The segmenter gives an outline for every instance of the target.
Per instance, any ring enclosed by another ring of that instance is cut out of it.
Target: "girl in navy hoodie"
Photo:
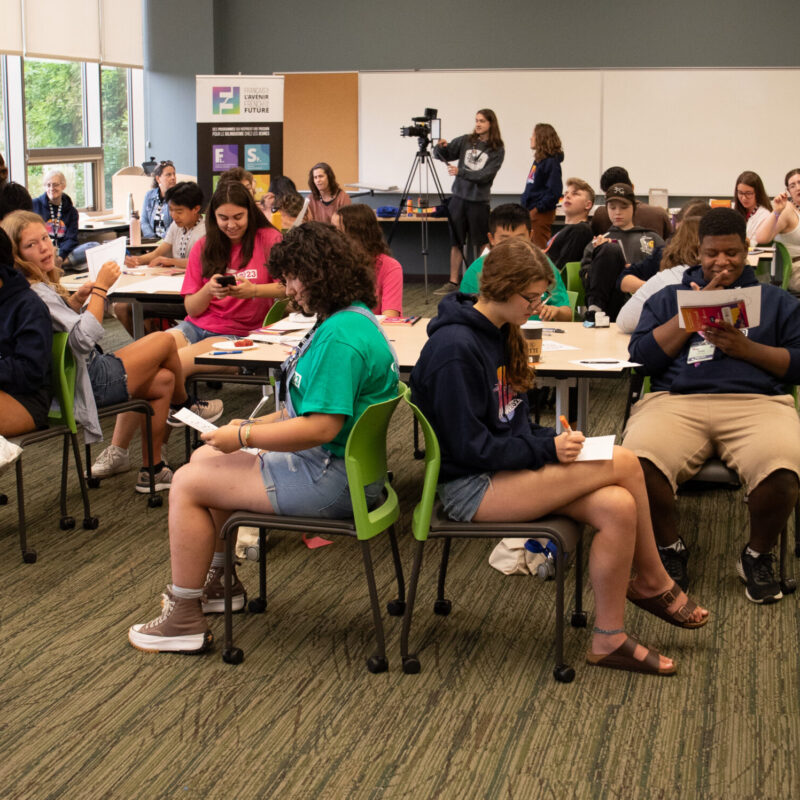
[[[520,202],[529,211],[532,223],[531,239],[540,249],[545,249],[550,238],[557,205],[562,193],[562,182],[561,163],[564,158],[561,141],[554,128],[549,123],[539,123],[535,127],[530,140],[530,145],[534,155],[534,162],[530,170]]]
[[[441,301],[438,316],[429,324],[429,338],[411,375],[412,396],[435,429],[442,449],[439,495],[446,513],[458,521],[529,521],[553,512],[569,516],[596,529],[590,555],[590,573],[596,599],[596,623],[587,662],[594,665],[665,675],[673,674],[677,668],[671,660],[626,636],[623,625],[625,598],[672,624],[692,629],[706,624],[708,613],[686,597],[664,570],[655,545],[643,475],[635,454],[615,446],[613,460],[575,463],[585,437],[577,431],[560,433],[530,424],[526,394],[533,384],[520,327],[536,308],[552,277],[546,258],[527,241],[516,239],[495,246],[485,260],[479,298],[455,292]],[[636,573],[629,582],[632,564]]]

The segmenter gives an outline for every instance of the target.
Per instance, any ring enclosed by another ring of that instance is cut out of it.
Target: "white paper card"
[[[739,287],[728,289],[701,291],[679,290],[676,294],[679,309],[684,308],[724,305],[744,300],[748,324],[748,328],[756,328],[760,323],[761,290],[760,286]],[[685,328],[685,324],[682,314],[678,313],[679,327]]]
[[[610,358],[607,359],[600,358],[596,359],[572,360],[569,363],[601,371],[605,370],[610,371],[631,367],[641,366],[638,362],[634,362]]]
[[[609,460],[613,459],[613,449],[615,441],[615,435],[606,435],[608,436],[588,437],[584,441],[582,450],[575,461],[586,461]]]
[[[93,282],[96,278],[104,263],[110,261],[114,261],[122,268],[124,264],[126,249],[126,237],[121,237],[111,241],[97,246],[87,250],[85,254],[89,270],[89,277]]]
[[[180,293],[183,283],[183,276],[163,276],[156,276],[132,283],[125,286],[125,291],[132,291],[144,293]]]
[[[574,350],[579,350],[579,348],[575,346],[566,344],[549,339],[543,339],[542,346],[543,352],[553,351]]]
[[[173,414],[173,416],[199,432],[204,433],[210,432],[217,429],[218,426],[196,414],[187,408],[184,407]],[[255,455],[259,453],[258,448],[246,447],[240,449],[245,452]]]

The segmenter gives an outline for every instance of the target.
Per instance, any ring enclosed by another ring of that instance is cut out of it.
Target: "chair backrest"
[[[410,390],[405,393],[404,399],[411,409],[422,431],[425,445],[425,468],[421,500],[414,509],[412,523],[412,531],[415,538],[419,541],[427,540],[430,528],[430,522],[435,501],[441,463],[441,453],[438,439],[430,423],[420,409],[411,401]]]
[[[781,285],[784,290],[788,290],[792,274],[792,260],[788,250],[781,242],[774,242],[776,257],[782,269],[782,276]]]
[[[578,293],[574,291],[567,290],[567,293],[569,301],[569,305],[571,309],[572,313],[572,321],[575,321],[576,313],[576,309],[578,297]]]
[[[568,291],[577,292],[577,305],[581,306],[585,304],[585,299],[584,288],[580,276],[580,261],[567,262],[565,266],[567,277],[566,287]]]
[[[263,323],[263,328],[281,320],[286,314],[287,306],[289,301],[287,297],[283,299],[276,300],[265,316]]]
[[[76,363],[71,349],[68,345],[68,334],[64,332],[54,332],[51,357],[52,361],[52,375],[53,403],[48,414],[48,424],[53,425],[64,425],[73,433],[77,433],[77,426],[74,415],[74,403],[76,376]]]
[[[389,483],[385,484],[386,499],[377,507],[368,511],[364,487],[387,476],[387,432],[389,423],[397,405],[405,393],[405,384],[399,383],[397,396],[392,399],[371,405],[365,409],[352,428],[346,444],[344,458],[358,539],[370,539],[388,528],[399,516],[399,503],[396,493]]]

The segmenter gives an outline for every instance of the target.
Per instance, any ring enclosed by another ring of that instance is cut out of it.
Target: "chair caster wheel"
[[[368,671],[374,674],[388,671],[388,661],[386,657],[380,656],[372,656],[367,659],[367,667]]]
[[[70,516],[65,516],[60,519],[60,529],[65,530],[73,529],[75,526],[75,519]]]
[[[252,613],[262,613],[266,610],[267,606],[267,601],[262,598],[257,598],[252,600],[248,604],[248,610]]]
[[[96,517],[84,517],[82,524],[83,529],[88,530],[96,530],[99,526],[99,519]]]
[[[579,628],[585,628],[587,625],[587,613],[582,611],[578,612],[576,611],[572,613],[571,619],[571,623],[572,627]]]
[[[559,665],[554,668],[553,674],[556,681],[564,683],[569,683],[573,681],[575,676],[575,671],[570,665]]]
[[[234,665],[242,663],[244,659],[244,655],[242,649],[236,647],[228,649],[224,649],[222,653],[223,662],[230,664],[234,664]]]
[[[87,478],[87,484],[89,488],[95,489],[100,487],[101,483],[101,479],[95,477]]]
[[[435,601],[433,610],[435,614],[444,616],[448,615],[451,611],[452,607],[451,601],[447,599]]]
[[[781,588],[784,595],[793,594],[796,590],[797,586],[796,579],[788,578],[781,581]]]
[[[34,550],[25,550],[22,554],[23,562],[27,564],[31,564],[37,562],[37,552]]]
[[[163,503],[163,498],[159,495],[149,495],[147,503],[149,508],[157,508],[162,507]]]
[[[418,674],[421,669],[419,658],[414,654],[402,657],[402,669],[405,674]]]
[[[405,601],[397,600],[392,600],[387,603],[387,610],[389,615],[398,617],[404,615],[406,607]]]
[[[0,494],[0,505],[6,505],[8,502],[8,498],[5,494]]]

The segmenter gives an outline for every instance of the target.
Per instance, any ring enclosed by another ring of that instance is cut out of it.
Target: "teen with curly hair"
[[[435,429],[441,447],[440,496],[446,513],[457,521],[527,521],[552,513],[564,514],[596,529],[590,556],[590,573],[596,601],[596,624],[587,661],[594,665],[665,675],[676,671],[675,663],[625,635],[623,624],[625,597],[667,621],[690,629],[706,623],[708,615],[673,584],[663,567],[656,548],[642,470],[634,454],[616,446],[612,460],[576,463],[585,436],[578,432],[556,432],[530,424],[525,392],[534,384],[520,329],[548,286],[552,275],[545,256],[528,241],[513,238],[495,246],[485,260],[478,298],[458,293],[441,300],[436,318],[428,325],[429,338],[410,377],[412,396]]]
[[[533,130],[530,140],[530,147],[534,154],[534,161],[529,173],[520,202],[530,213],[532,225],[532,241],[543,250],[551,236],[551,227],[555,218],[556,208],[562,193],[562,182],[561,163],[564,158],[561,140],[552,125],[545,123],[538,123]]]
[[[207,648],[212,638],[204,614],[223,611],[223,554],[218,532],[232,511],[243,509],[268,513],[344,518],[352,514],[343,456],[346,440],[357,418],[371,404],[391,399],[397,392],[397,363],[385,337],[369,309],[375,302],[372,267],[342,233],[325,224],[309,222],[289,232],[272,250],[271,269],[285,283],[287,296],[307,314],[317,314],[317,325],[283,364],[279,391],[281,410],[256,420],[235,421],[201,437],[209,445],[195,452],[190,463],[177,471],[170,499],[169,524],[173,584],[167,587],[162,614],[151,622],[131,626],[128,639],[134,647],[149,651],[199,652]],[[233,609],[241,609],[245,602],[244,587],[233,574]],[[382,480],[366,488],[369,500],[377,501],[382,489]],[[240,451],[244,445],[260,449],[258,456]]]

